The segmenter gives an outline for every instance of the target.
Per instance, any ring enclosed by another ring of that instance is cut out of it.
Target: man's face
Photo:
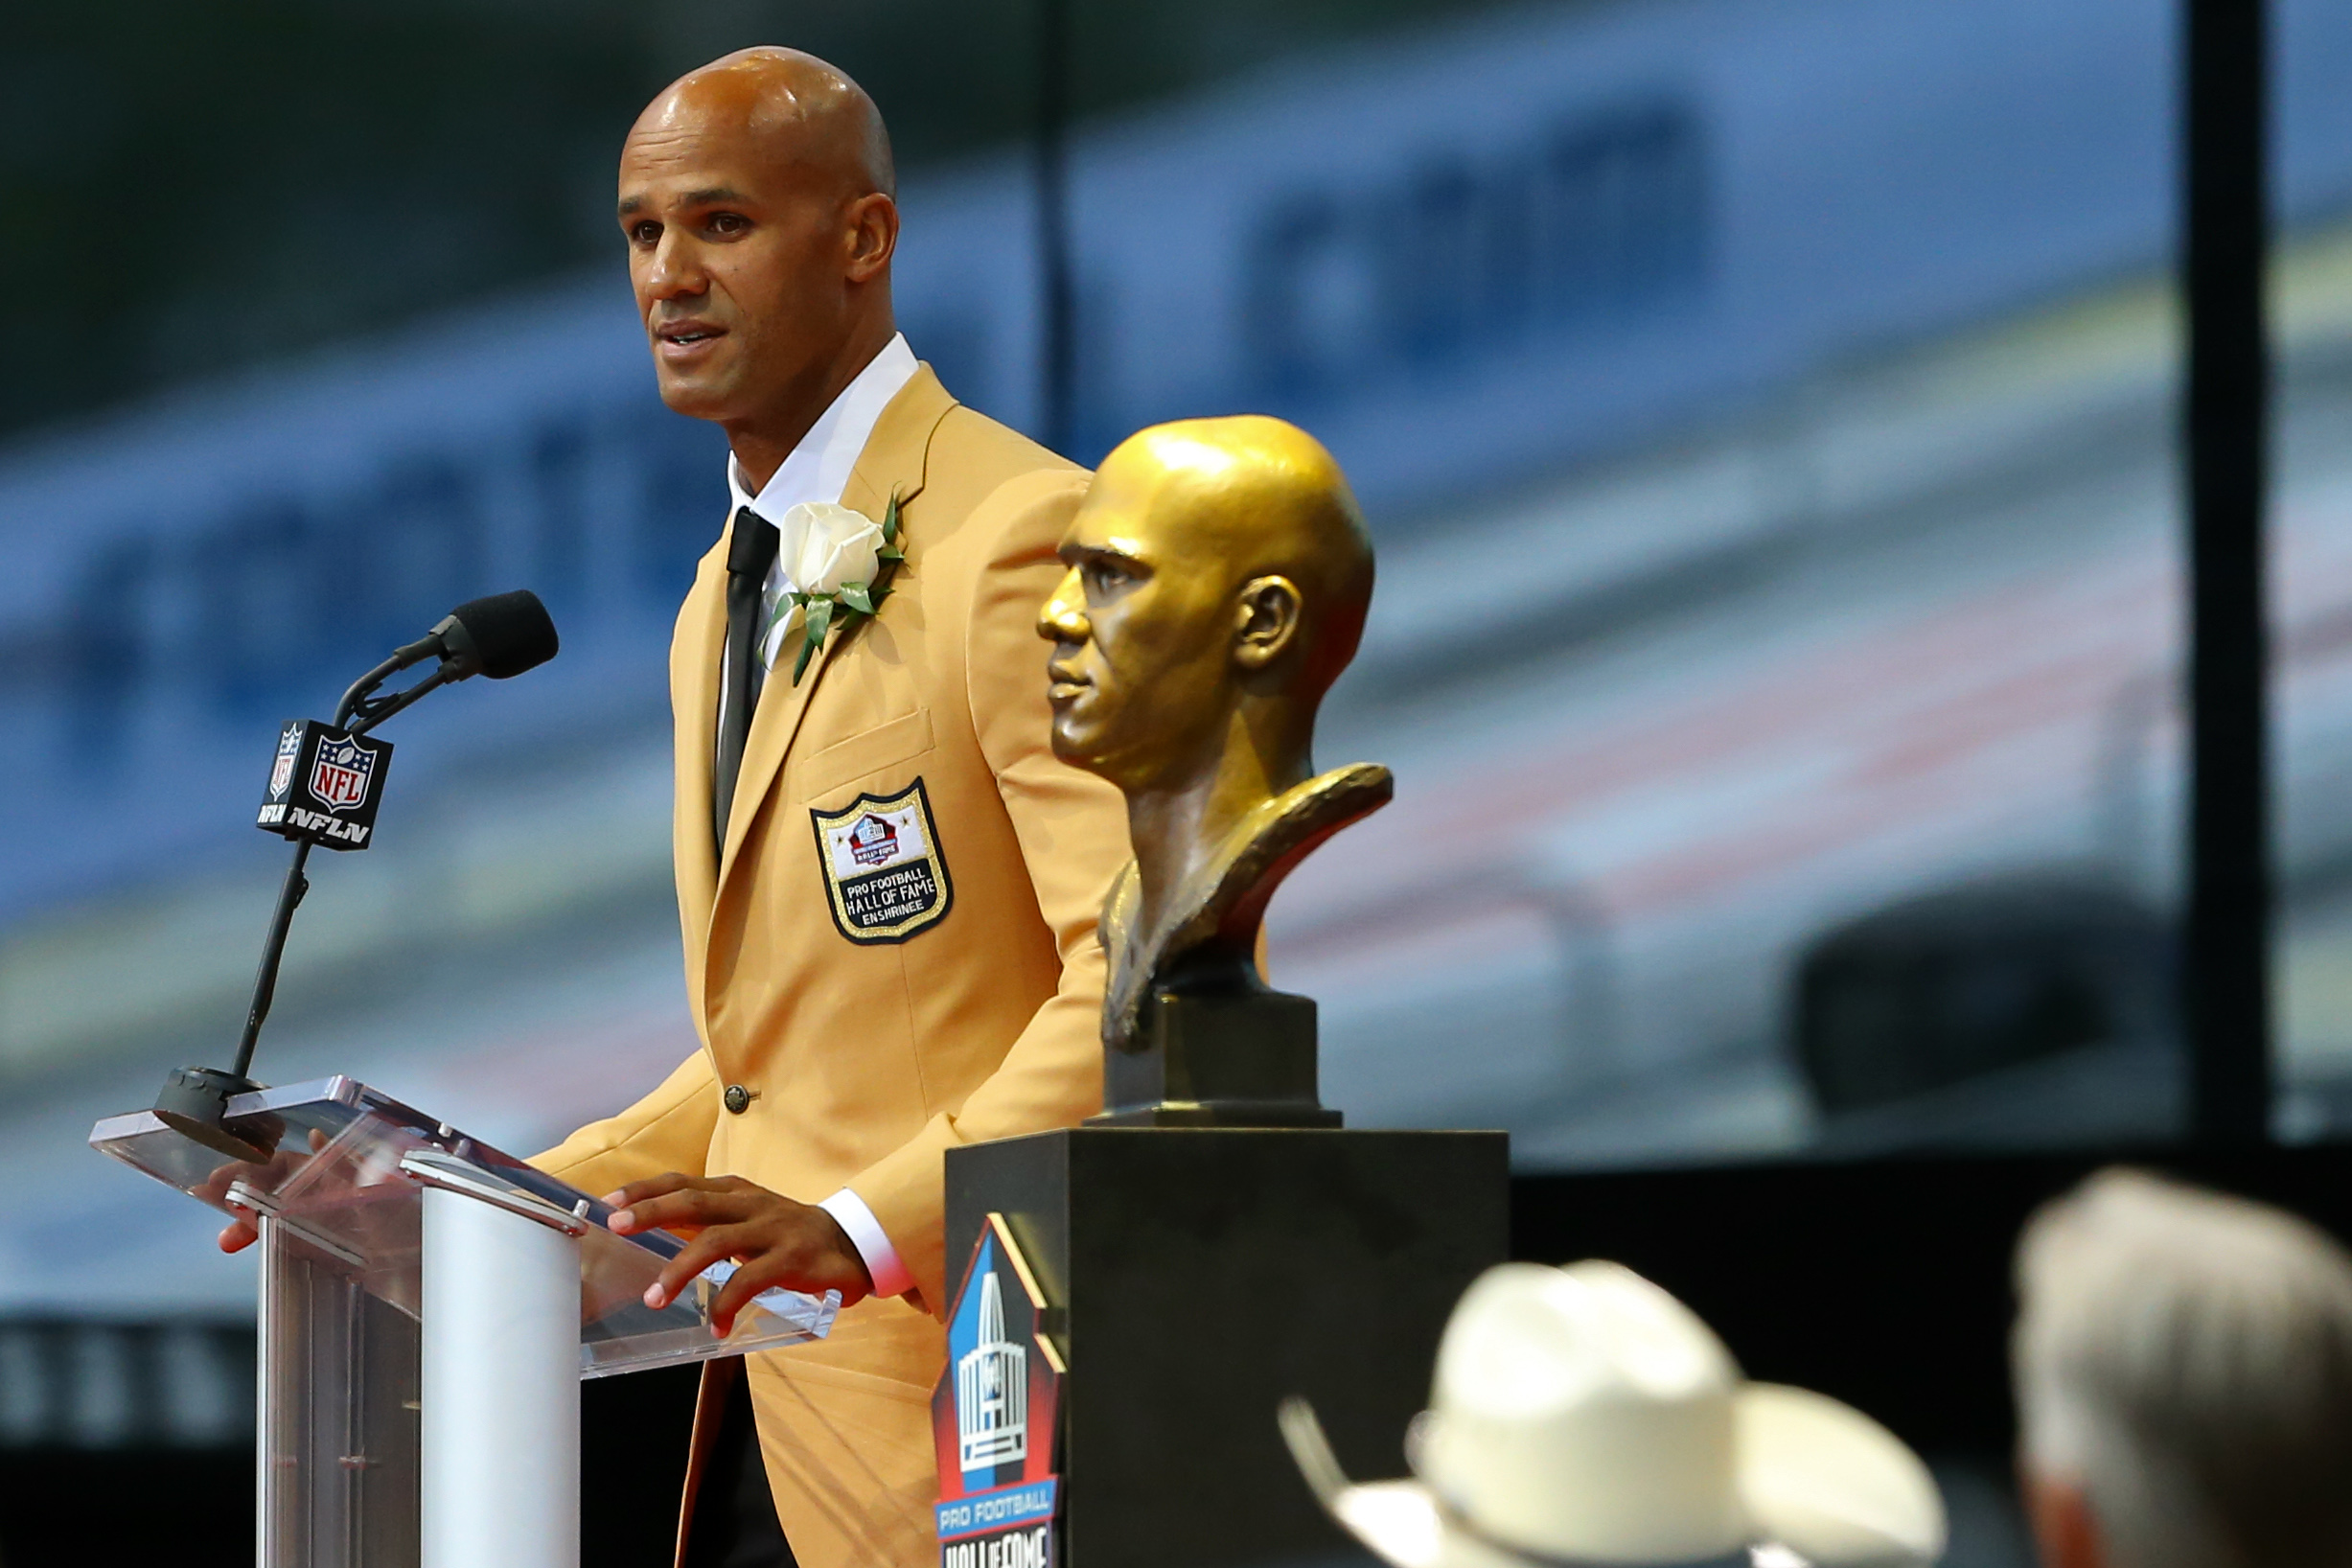
[[[739,105],[680,94],[641,120],[625,144],[619,171],[619,221],[628,242],[634,293],[651,342],[661,398],[676,412],[725,424],[750,423],[826,372],[851,330],[844,263],[850,243],[847,195],[820,163],[785,156],[790,130],[754,134]]]
[[[1040,614],[1039,633],[1055,644],[1049,665],[1053,748],[1057,756],[1131,790],[1148,787],[1191,765],[1220,739],[1227,706],[1234,610],[1213,551],[1187,539],[1185,511],[1147,454],[1124,448],[1105,460],[1058,551],[1069,571]]]

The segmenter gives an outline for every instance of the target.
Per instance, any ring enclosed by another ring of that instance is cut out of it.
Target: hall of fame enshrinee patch
[[[945,918],[954,894],[922,780],[919,776],[904,791],[888,798],[863,794],[845,809],[831,813],[811,809],[819,858],[836,926],[846,939],[864,945],[903,942]]]

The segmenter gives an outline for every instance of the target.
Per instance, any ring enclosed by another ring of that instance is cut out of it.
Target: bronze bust
[[[1374,561],[1359,510],[1335,461],[1311,436],[1278,419],[1241,416],[1159,425],[1128,438],[1104,460],[1059,549],[1069,572],[1040,614],[1039,633],[1055,644],[1049,668],[1056,755],[1116,783],[1126,796],[1136,858],[1117,881],[1100,924],[1110,969],[1103,1021],[1112,1120],[1132,1108],[1121,1087],[1160,1092],[1154,1120],[1335,1123],[1313,1100],[1313,1003],[1267,990],[1256,966],[1262,913],[1281,880],[1325,839],[1390,800],[1394,784],[1387,769],[1365,763],[1316,775],[1311,761],[1312,724],[1323,697],[1355,654],[1371,599]],[[1174,1030],[1191,1038],[1184,1060],[1155,1061],[1142,1076],[1120,1058],[1174,1052]]]

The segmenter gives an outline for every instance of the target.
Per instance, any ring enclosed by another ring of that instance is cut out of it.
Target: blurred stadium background
[[[1219,0],[988,6],[248,0],[199,9],[109,0],[0,21],[0,168],[27,208],[8,252],[0,424],[0,1172],[22,1200],[0,1215],[0,1445],[242,1442],[253,1276],[182,1202],[81,1147],[96,1117],[145,1103],[166,1067],[228,1051],[283,856],[248,825],[279,719],[325,713],[347,680],[464,597],[527,583],[556,612],[564,657],[514,686],[470,687],[403,719],[378,848],[316,866],[259,1071],[274,1082],[349,1072],[520,1152],[630,1099],[689,1049],[669,888],[665,643],[675,604],[725,509],[720,439],[658,405],[609,223],[611,155],[637,104],[677,72],[744,42],[792,41],[842,62],[879,97],[902,151],[901,324],[957,396],[1089,458],[1148,421],[1243,408],[1285,414],[1325,438],[1354,476],[1382,551],[1375,623],[1325,724],[1322,760],[1390,762],[1398,802],[1303,870],[1274,908],[1277,979],[1323,1001],[1326,1093],[1357,1125],[1504,1125],[1527,1169],[2160,1138],[2180,1122],[2169,936],[2179,880],[2181,537],[2176,456],[2175,7],[2164,0]],[[2276,549],[2282,1136],[2314,1139],[2352,1122],[2352,0],[2275,0]],[[1066,27],[1057,82],[1038,80],[1040,14]],[[1039,200],[1058,144],[1061,200]]]

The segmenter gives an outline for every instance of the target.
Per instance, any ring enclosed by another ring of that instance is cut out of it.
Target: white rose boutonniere
[[[898,544],[899,500],[894,493],[880,524],[845,505],[801,502],[789,508],[778,522],[780,554],[795,588],[778,613],[802,620],[803,634],[791,678],[796,686],[813,656],[834,625],[847,629],[875,614],[888,593],[887,577],[905,557]]]

